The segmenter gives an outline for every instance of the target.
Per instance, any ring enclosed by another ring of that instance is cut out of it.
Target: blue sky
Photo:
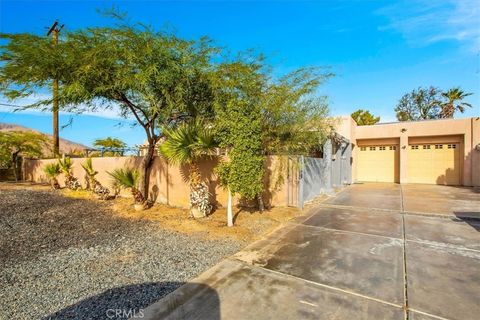
[[[127,12],[133,21],[140,21],[159,28],[166,27],[187,38],[197,38],[205,35],[234,52],[252,48],[267,55],[269,62],[279,75],[302,66],[328,66],[337,75],[321,88],[319,93],[328,95],[332,115],[348,114],[359,108],[365,108],[382,117],[382,122],[395,121],[394,108],[401,95],[419,86],[437,86],[442,89],[459,86],[466,91],[474,93],[468,100],[474,107],[458,117],[480,116],[480,6],[477,1],[468,0],[370,1],[125,1],[0,1],[0,32],[23,32],[42,33],[55,19],[59,19],[70,30],[91,26],[109,25],[111,21],[99,15],[97,9],[110,7],[114,4],[121,10]],[[72,125],[60,131],[62,137],[89,145],[98,137],[113,136],[121,138],[131,145],[142,142],[145,136],[140,128],[132,128],[110,111],[103,114],[74,116]],[[29,126],[47,133],[51,133],[51,120],[48,114],[28,113],[12,113],[10,108],[0,106],[0,122],[16,123]],[[61,122],[67,123],[71,115],[62,115]]]

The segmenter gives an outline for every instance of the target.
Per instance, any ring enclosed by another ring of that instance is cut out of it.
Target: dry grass
[[[234,212],[235,216],[235,226],[230,228],[226,223],[226,208],[220,208],[206,218],[196,219],[190,218],[188,210],[186,209],[170,207],[164,205],[156,204],[152,208],[142,211],[134,211],[131,199],[119,198],[112,201],[112,206],[115,213],[121,217],[140,220],[144,219],[158,222],[161,227],[171,230],[186,234],[193,234],[207,238],[223,238],[227,237],[244,241],[250,242],[258,238],[263,234],[273,230],[281,224],[301,214],[301,211],[295,208],[290,208],[278,207],[261,213],[257,211],[235,208]]]
[[[324,200],[324,197],[319,197],[315,202],[307,205],[303,211],[297,208],[289,207],[275,207],[262,213],[258,211],[247,208],[234,208],[235,222],[235,227],[227,227],[226,222],[226,208],[219,208],[206,218],[198,219],[194,219],[189,217],[188,209],[179,208],[158,204],[144,211],[134,211],[132,199],[128,198],[119,198],[112,200],[100,202],[111,207],[115,216],[138,221],[143,220],[158,222],[159,226],[163,228],[185,234],[190,234],[207,238],[214,238],[219,239],[227,237],[244,241],[251,242],[259,238],[264,234],[270,232],[289,220],[305,213],[319,201]],[[14,189],[50,190],[50,186],[30,183],[2,183],[1,188]],[[79,199],[86,199],[94,201],[99,201],[88,191],[84,190],[74,191],[66,189],[58,191],[64,196]]]
[[[0,182],[0,189],[11,190],[20,190],[18,189],[25,190],[40,190],[44,191],[47,190],[51,190],[51,189],[50,185],[46,184],[35,183],[29,182]]]
[[[247,208],[234,208],[235,227],[227,227],[226,220],[226,208],[220,208],[205,218],[197,219],[190,218],[188,209],[179,208],[158,204],[144,211],[136,211],[133,207],[132,199],[128,198],[119,198],[105,202],[111,206],[114,215],[119,217],[138,221],[143,220],[158,222],[159,226],[165,229],[185,234],[189,234],[211,239],[219,239],[226,238],[237,239],[242,241],[251,242],[259,238],[264,234],[273,230],[282,224],[291,219],[302,214],[302,211],[296,208],[286,207],[275,207],[262,213],[258,211]],[[60,190],[64,196],[80,199],[86,199],[97,201],[90,192],[84,190],[78,191],[73,191],[66,189]]]

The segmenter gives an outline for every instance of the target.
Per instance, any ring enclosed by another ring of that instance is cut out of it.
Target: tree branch
[[[150,122],[146,123],[142,121],[138,114],[136,110],[140,110],[145,115],[144,111],[140,109],[134,104],[122,93],[120,93],[119,96],[120,97],[119,101],[123,102],[132,112],[134,115],[138,123],[143,127],[146,132],[147,136],[147,139],[150,141],[152,138],[150,131],[149,132]],[[148,119],[148,116],[144,118]]]

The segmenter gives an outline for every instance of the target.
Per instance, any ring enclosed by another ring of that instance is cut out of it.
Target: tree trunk
[[[228,189],[228,196],[227,213],[227,225],[230,227],[234,226],[233,225],[233,213],[232,202],[233,202],[232,198],[232,194],[230,189]]]
[[[153,162],[154,156],[155,147],[155,143],[149,141],[147,152],[142,162],[141,166],[142,176],[140,180],[140,182],[139,189],[142,194],[144,199],[147,200],[149,197],[148,191],[149,189],[150,173]]]
[[[261,192],[257,194],[257,198],[258,202],[259,211],[262,212],[265,210],[263,199],[263,196]]]
[[[12,153],[12,165],[15,181],[16,183],[18,180],[18,176],[17,167],[18,157],[19,151]]]

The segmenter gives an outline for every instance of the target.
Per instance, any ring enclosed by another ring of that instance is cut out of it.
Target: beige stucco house
[[[389,123],[382,123],[366,126],[358,126],[351,117],[341,117],[336,131],[350,140],[353,146],[352,153],[352,179],[357,182],[363,181],[409,183],[417,183],[451,185],[480,186],[480,117],[461,119],[447,119]]]

